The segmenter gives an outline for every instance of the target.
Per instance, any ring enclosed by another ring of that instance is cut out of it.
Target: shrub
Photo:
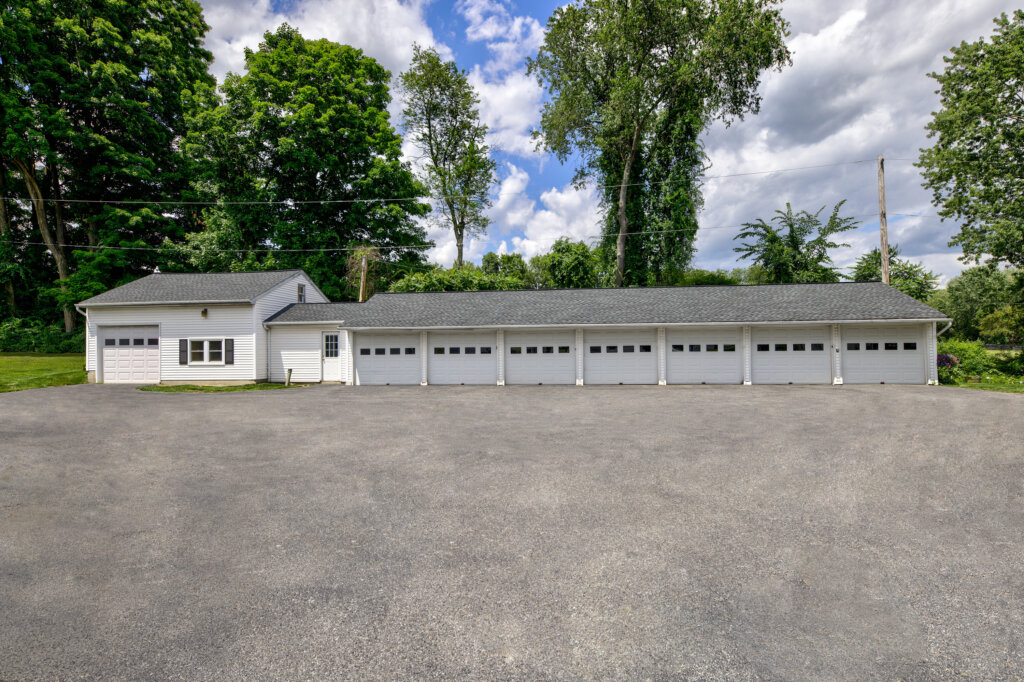
[[[49,324],[40,320],[25,318],[10,318],[0,322],[0,352],[78,353],[84,352],[85,340],[85,330],[81,327],[71,334],[66,334],[61,324]]]
[[[957,357],[959,365],[957,369],[962,377],[977,376],[996,371],[994,358],[984,347],[980,342],[970,341],[949,340],[938,344],[938,353]]]
[[[962,377],[962,372],[960,368],[960,361],[957,356],[946,353],[938,353],[937,358],[938,377],[941,384],[956,384]]]

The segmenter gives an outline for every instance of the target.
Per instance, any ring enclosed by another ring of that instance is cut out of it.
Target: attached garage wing
[[[841,350],[843,382],[852,384],[881,383],[926,384],[927,364],[926,360],[924,326],[914,325],[845,325],[842,332],[843,344]]]
[[[752,329],[751,351],[752,379],[754,384],[831,384],[830,328],[826,326],[781,326],[777,327],[756,327]]]
[[[584,335],[584,383],[589,385],[600,384],[657,384],[657,342],[656,331],[652,329],[635,329],[631,330],[599,331],[587,331]]]
[[[742,332],[740,327],[710,327],[698,328],[671,329],[666,332],[667,383],[672,384],[740,384],[743,380]]]
[[[354,343],[354,363],[356,383],[362,385],[411,385],[420,383],[421,363],[420,335],[416,333],[383,333],[379,334],[356,332]]]
[[[495,330],[485,332],[433,332],[429,334],[428,353],[428,378],[430,384],[451,385],[497,385],[497,359],[496,348],[497,336]]]
[[[103,327],[100,334],[101,352],[101,374],[103,383],[158,383],[160,379],[160,342],[158,326],[138,326],[134,327]]]
[[[575,384],[575,363],[574,332],[568,331],[526,332],[516,331],[505,332],[505,384]]]

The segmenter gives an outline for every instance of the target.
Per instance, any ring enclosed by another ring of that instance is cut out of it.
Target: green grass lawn
[[[298,388],[298,385],[287,386],[283,384],[269,383],[260,383],[229,386],[172,385],[167,386],[155,385],[148,385],[139,387],[140,391],[175,393],[207,393],[272,390],[290,388]]]
[[[975,383],[963,382],[956,385],[959,387],[980,390],[1015,393],[1024,393],[1024,384],[991,383],[987,382]]]
[[[85,383],[86,375],[84,368],[84,354],[0,353],[0,392]]]

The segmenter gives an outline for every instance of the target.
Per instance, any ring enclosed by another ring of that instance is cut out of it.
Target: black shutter
[[[189,360],[189,344],[188,339],[179,339],[179,365],[187,365]]]
[[[234,365],[234,339],[224,339],[224,356],[226,365]]]

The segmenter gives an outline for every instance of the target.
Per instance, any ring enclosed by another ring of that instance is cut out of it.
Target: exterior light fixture
[[[202,318],[206,318],[208,314],[208,309],[204,308],[203,310],[202,308],[201,314]]]

